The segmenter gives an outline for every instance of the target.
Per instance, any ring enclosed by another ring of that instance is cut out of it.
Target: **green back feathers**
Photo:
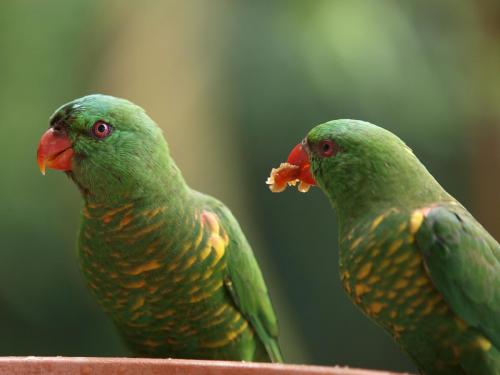
[[[472,326],[480,330],[500,351],[500,245],[470,214],[460,207],[437,207],[430,211],[417,235],[417,243],[424,257],[429,274],[435,285],[442,293],[454,311]]]

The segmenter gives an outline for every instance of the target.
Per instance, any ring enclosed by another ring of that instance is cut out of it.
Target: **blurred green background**
[[[464,203],[496,238],[500,237],[499,195],[500,181],[500,5],[496,0],[391,1],[387,0],[313,1],[96,1],[0,1],[0,107],[2,132],[0,154],[0,355],[39,355],[114,356],[128,355],[111,325],[84,286],[77,263],[75,243],[81,202],[77,190],[62,173],[51,171],[43,178],[36,167],[35,156],[38,139],[48,125],[48,117],[57,106],[82,95],[98,92],[124,97],[142,105],[164,130],[174,157],[191,186],[220,198],[232,209],[248,236],[263,269],[281,324],[281,344],[288,362],[416,371],[392,340],[351,305],[340,286],[337,268],[337,240],[335,214],[318,188],[305,195],[290,190],[279,195],[271,194],[264,183],[271,167],[276,166],[313,125],[335,118],[357,118],[381,125],[401,136],[448,191]]]

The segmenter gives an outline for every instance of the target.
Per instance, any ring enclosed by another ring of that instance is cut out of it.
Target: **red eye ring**
[[[112,128],[110,125],[105,122],[101,120],[95,122],[91,130],[93,136],[98,139],[102,139],[105,138],[111,134]]]
[[[323,157],[327,157],[334,156],[336,155],[338,151],[338,147],[336,143],[334,141],[330,140],[324,140],[320,142],[318,146],[320,155]]]

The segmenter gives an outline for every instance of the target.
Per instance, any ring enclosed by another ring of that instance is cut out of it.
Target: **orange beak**
[[[296,178],[300,181],[310,185],[317,185],[311,173],[310,168],[310,162],[308,154],[306,148],[302,142],[294,147],[290,153],[287,160],[288,163],[299,167],[299,170]]]
[[[40,140],[37,152],[37,160],[39,168],[42,174],[45,175],[46,168],[65,171],[70,171],[72,168],[72,163],[73,151],[71,142],[65,133],[57,131],[50,127],[42,136]]]
[[[316,185],[315,180],[310,171],[310,162],[307,147],[304,143],[300,143],[295,146],[288,156],[286,163],[281,163],[278,168],[273,168],[270,175],[266,181],[269,187],[272,192],[281,192],[285,190],[288,185],[296,185],[297,181],[299,184],[297,189],[301,192],[307,192],[312,185]]]

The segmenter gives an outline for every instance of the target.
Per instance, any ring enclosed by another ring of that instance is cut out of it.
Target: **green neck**
[[[134,189],[130,190],[126,189],[116,189],[110,194],[96,194],[92,192],[83,193],[83,197],[86,205],[91,205],[112,208],[128,203],[132,203],[139,207],[153,207],[162,204],[166,204],[171,207],[180,205],[189,198],[190,190],[182,176],[180,171],[173,161],[163,166],[160,173],[155,173],[148,177],[148,179],[142,183],[138,181],[133,183]]]
[[[94,175],[94,168],[89,168],[89,172],[81,170],[77,175],[69,174],[78,186],[87,205],[114,207],[130,202],[146,207],[165,203],[171,205],[182,204],[183,200],[187,199],[191,190],[187,185],[178,167],[170,156],[168,146],[161,137],[156,146],[147,153],[147,157],[137,157],[133,160],[126,160],[117,165],[114,170],[101,169],[98,177]]]
[[[363,166],[364,174],[342,173],[339,181],[335,181],[335,177],[323,183],[323,187],[336,210],[342,232],[349,229],[353,224],[366,217],[387,209],[393,207],[408,211],[440,201],[450,201],[454,200],[439,184],[419,161],[415,156],[400,158],[395,158],[389,155],[385,161],[377,163],[367,159]]]

